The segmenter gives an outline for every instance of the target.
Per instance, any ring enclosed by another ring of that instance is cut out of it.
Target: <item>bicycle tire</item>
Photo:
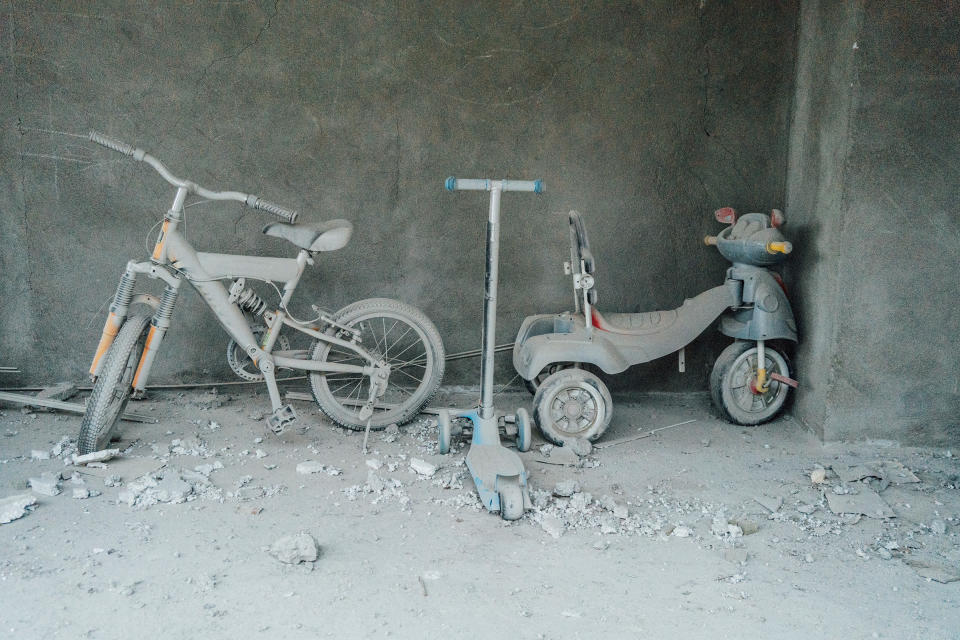
[[[391,408],[374,412],[370,419],[370,430],[380,430],[393,423],[403,424],[412,420],[433,396],[441,384],[445,366],[445,352],[439,333],[434,325],[420,310],[399,301],[375,298],[358,301],[338,311],[333,319],[337,324],[367,332],[364,322],[371,327],[375,319],[382,319],[383,356],[390,360],[388,337],[402,321],[407,327],[405,335],[412,329],[417,337],[408,348],[398,341],[393,344],[404,349],[414,349],[414,355],[394,351],[395,355],[404,355],[407,359],[406,366],[392,370],[387,393],[400,391],[400,401]],[[315,399],[322,412],[336,424],[352,430],[364,430],[368,422],[359,418],[360,405],[367,400],[369,392],[369,379],[355,374],[329,374],[318,372],[310,374],[311,388]],[[311,359],[325,361],[334,353],[342,363],[351,360],[350,352],[318,339],[311,350]],[[394,382],[398,379],[415,378],[409,371],[411,367],[424,368],[423,377],[412,391],[406,391]],[[366,348],[379,350],[382,345],[371,328],[371,338],[361,342]],[[356,386],[350,379],[349,394],[336,396],[343,387],[331,389],[352,376],[357,382]],[[422,345],[424,355],[418,356],[414,344]],[[423,357],[423,364],[411,364],[416,357]],[[359,356],[353,355],[356,365],[362,362]],[[332,336],[339,330],[333,327],[328,331]],[[380,402],[389,402],[385,395]],[[356,388],[356,400],[352,398]],[[388,329],[388,321],[393,321]]]
[[[95,384],[87,402],[78,437],[78,450],[81,455],[104,449],[116,433],[117,424],[131,396],[131,384],[144,347],[149,327],[150,317],[143,315],[134,315],[125,321],[105,357],[102,371]]]

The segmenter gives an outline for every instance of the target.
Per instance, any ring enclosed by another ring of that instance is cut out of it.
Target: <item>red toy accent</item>
[[[718,222],[731,225],[735,223],[737,218],[736,211],[731,207],[724,207],[715,211],[715,217]]]

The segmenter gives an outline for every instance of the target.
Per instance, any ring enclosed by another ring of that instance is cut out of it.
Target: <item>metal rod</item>
[[[38,406],[47,407],[80,414],[85,413],[86,409],[85,405],[35,397],[19,394],[0,392],[0,401],[4,401],[31,406]],[[121,419],[129,421],[148,423],[157,423],[159,420],[153,417],[130,413],[125,413],[121,415]]]
[[[500,204],[502,185],[498,182],[493,182],[490,189],[490,203],[487,230],[487,247],[484,310],[481,374],[481,402],[479,416],[485,419],[492,418],[494,414],[493,395],[495,342],[498,282]]]

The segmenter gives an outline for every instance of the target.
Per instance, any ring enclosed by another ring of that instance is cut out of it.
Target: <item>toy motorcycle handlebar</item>
[[[785,255],[792,253],[792,243],[788,241],[772,241],[766,243],[765,248],[768,253],[773,254],[781,253]],[[704,244],[708,246],[717,246],[718,242],[718,236],[708,236],[710,235],[704,237]]]
[[[215,191],[207,189],[190,181],[178,178],[171,173],[163,163],[140,148],[132,146],[98,132],[91,130],[88,136],[90,140],[107,148],[132,158],[137,161],[145,162],[151,166],[169,183],[178,188],[182,188],[203,198],[210,200],[231,200],[240,202],[251,208],[267,212],[291,224],[296,223],[299,213],[265,200],[257,196],[234,191]]]
[[[539,194],[544,192],[544,185],[542,179],[529,181],[515,180],[466,179],[459,179],[452,176],[446,179],[445,183],[445,187],[448,191],[463,190],[474,190],[489,191],[498,186],[501,191],[518,191],[531,192]]]

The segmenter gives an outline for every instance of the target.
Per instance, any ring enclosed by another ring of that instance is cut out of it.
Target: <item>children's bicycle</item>
[[[392,423],[402,424],[412,419],[435,393],[441,382],[445,364],[444,346],[435,326],[419,309],[388,298],[361,300],[329,314],[314,306],[316,317],[306,321],[295,318],[287,308],[307,265],[313,265],[318,253],[340,249],[348,243],[353,229],[350,222],[338,219],[319,223],[297,223],[298,213],[244,192],[210,190],[173,175],[159,160],[142,150],[92,131],[89,140],[151,166],[177,190],[148,262],[129,261],[117,287],[90,370],[95,382],[81,425],[78,446],[81,454],[103,449],[115,435],[119,418],[131,397],[143,395],[152,365],[169,326],[181,283],[185,280],[193,286],[231,337],[226,356],[233,371],[245,380],[266,382],[273,411],[266,424],[276,434],[297,419],[293,407],[282,403],[276,380],[277,368],[308,371],[313,395],[322,412],[337,424],[350,429],[381,429]],[[300,249],[295,259],[197,252],[178,228],[184,217],[185,200],[192,194],[206,200],[231,200],[281,218],[263,227],[264,234],[283,239]],[[272,308],[247,284],[247,280],[270,282],[280,296],[278,307]],[[161,296],[133,292],[138,275],[160,280],[166,285]],[[294,350],[281,332],[287,326],[311,338],[310,348]]]

